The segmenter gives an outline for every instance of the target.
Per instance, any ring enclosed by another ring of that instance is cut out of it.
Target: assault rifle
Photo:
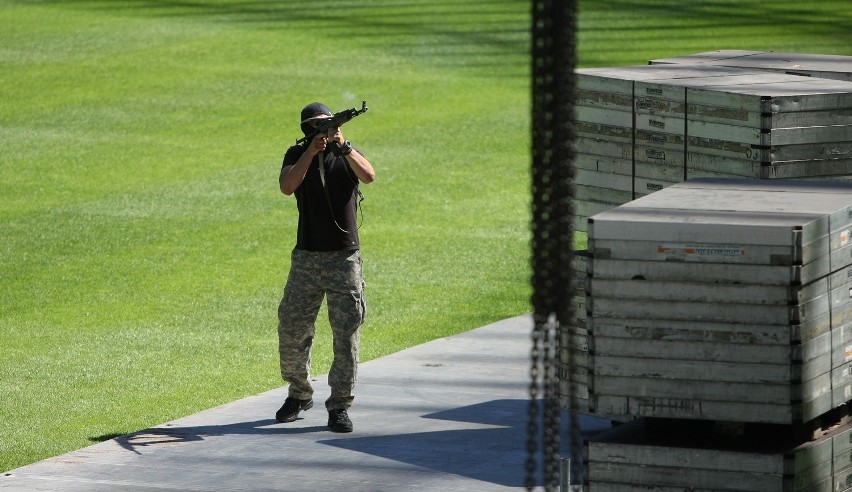
[[[367,111],[368,109],[366,101],[362,101],[362,106],[360,110],[353,108],[339,112],[327,118],[317,120],[313,131],[302,138],[296,141],[296,145],[311,141],[319,134],[327,133],[330,129],[341,126],[355,117]]]

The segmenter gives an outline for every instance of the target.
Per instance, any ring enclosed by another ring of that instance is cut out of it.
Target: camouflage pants
[[[360,334],[359,329],[366,315],[366,308],[360,251],[317,252],[294,249],[291,256],[291,267],[278,310],[279,358],[282,378],[289,382],[289,395],[302,400],[312,397],[313,389],[310,383],[311,350],[316,328],[315,324],[323,299],[327,299],[328,314],[333,337],[333,361],[328,377],[331,394],[325,403],[328,410],[346,408],[351,405],[354,398],[352,394],[356,379]]]

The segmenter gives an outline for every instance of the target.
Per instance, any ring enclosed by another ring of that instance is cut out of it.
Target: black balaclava
[[[318,102],[314,102],[304,107],[301,112],[301,129],[305,135],[309,134],[313,128],[304,121],[319,114],[324,114],[330,116],[334,115],[329,108],[323,104]]]

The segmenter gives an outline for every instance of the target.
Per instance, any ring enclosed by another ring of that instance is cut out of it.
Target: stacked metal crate
[[[765,74],[763,83],[705,88],[685,88],[690,116],[687,132],[686,176],[739,176],[755,178],[793,178],[852,175],[852,82],[770,74]]]
[[[650,60],[649,64],[680,64],[721,66],[737,68],[757,69],[774,72],[848,81],[852,81],[852,56],[817,54],[789,53],[766,51],[736,50],[719,50],[669,58]]]
[[[650,61],[651,65],[672,64],[709,67],[713,66],[809,77],[813,78],[783,80],[746,87],[733,88],[721,86],[708,90],[686,88],[690,123],[687,145],[687,178],[710,175],[766,178],[847,177],[852,171],[852,108],[849,104],[849,84],[852,80],[852,56],[728,50],[719,51]]]
[[[849,490],[852,485],[852,424],[838,427],[816,440],[803,442],[783,429],[766,427],[757,431],[722,439],[712,428],[697,429],[669,423],[668,429],[661,429],[650,421],[641,419],[623,425],[605,434],[593,437],[586,447],[587,492],[674,491],[819,492],[837,492]]]
[[[588,413],[589,409],[588,390],[588,371],[589,367],[588,352],[588,337],[586,323],[586,316],[585,291],[586,287],[588,255],[586,251],[578,251],[573,255],[571,264],[572,274],[572,298],[574,317],[564,326],[560,328],[560,351],[558,363],[559,393],[559,399],[560,407],[564,410],[570,410],[573,405],[582,413]]]
[[[817,438],[799,435],[834,419],[852,399],[852,189],[843,183],[852,173],[852,57],[726,51],[652,61],[650,66],[577,70],[576,231],[589,230],[590,257],[575,262],[575,274],[587,269],[588,291],[575,302],[587,304],[588,318],[572,320],[570,331],[586,330],[589,352],[583,356],[589,411],[614,420],[637,419],[593,438],[586,446],[586,483],[589,491],[658,490],[757,490],[831,491],[852,490],[849,426]],[[716,429],[748,429],[746,438]],[[769,429],[767,435],[753,436],[756,427]],[[735,178],[719,180],[692,180],[698,177]]]
[[[589,220],[589,290],[587,298],[592,373],[590,383],[592,410],[610,414],[789,424],[806,422],[849,400],[852,393],[852,353],[848,353],[852,314],[852,184],[828,182],[707,179],[689,180],[595,216]]]
[[[591,217],[588,231],[590,256],[588,266],[589,407],[593,413],[688,421],[797,426],[818,418],[852,400],[852,184],[837,182],[705,178],[686,181]],[[735,477],[756,473],[739,456],[744,452],[737,442],[716,440],[714,447],[694,441],[680,444],[683,456],[697,456],[713,452],[719,457],[700,464],[690,480],[677,470],[677,458],[666,461],[658,448],[654,452],[656,463],[637,461],[617,466],[606,463],[621,451],[604,436],[587,445],[587,482],[591,491],[614,490],[603,483],[681,486],[684,479],[694,486],[707,484],[694,478],[707,473],[737,483]],[[714,490],[846,490],[831,488],[833,476],[789,469],[780,475],[796,476],[802,488],[710,488]],[[792,448],[806,443],[802,441],[789,449],[770,451],[760,458],[776,462],[773,470],[799,458]],[[663,473],[649,483],[657,466],[669,466],[673,483]],[[632,443],[651,451],[657,443]],[[806,488],[828,483],[830,488]]]
[[[678,64],[661,64],[645,66],[577,70],[577,117],[575,230],[585,231],[588,217],[667,187],[691,177],[708,176],[767,178],[796,178],[830,175],[837,177],[852,174],[852,137],[852,119],[846,115],[852,114],[852,82],[823,81],[754,69]],[[573,339],[571,347],[563,345],[560,362],[562,405],[567,408],[569,392],[568,356],[575,351],[573,380],[581,399],[585,400],[586,357],[582,345],[586,333],[582,314],[561,331],[563,344]]]
[[[635,82],[640,81],[660,80],[670,82],[683,79],[705,80],[719,76],[743,73],[739,70],[714,67],[662,66],[652,68],[644,66],[636,67],[602,68],[577,70],[576,77],[577,96],[575,110],[577,136],[576,143],[575,230],[585,231],[588,217],[635,199],[634,143],[635,139]],[[671,183],[684,179],[682,169],[678,178]],[[662,188],[662,184],[653,184],[654,189]]]
[[[587,217],[692,177],[804,178],[849,176],[852,169],[852,82],[773,73],[759,69],[733,68],[713,65],[657,64],[645,66],[586,69],[577,70],[576,214],[575,229],[585,231]]]

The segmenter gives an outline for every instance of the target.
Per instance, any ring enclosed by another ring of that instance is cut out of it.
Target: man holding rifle
[[[365,102],[360,111],[353,109],[334,114],[322,103],[311,103],[301,111],[301,130],[306,136],[286,151],[279,179],[280,191],[286,195],[295,194],[299,213],[296,245],[291,255],[291,267],[278,310],[279,355],[282,378],[289,382],[288,396],[276,415],[278,422],[293,422],[300,412],[313,406],[313,389],[310,383],[310,360],[316,320],[323,298],[327,299],[328,314],[333,337],[333,361],[328,377],[331,394],[324,404],[329,414],[328,426],[335,432],[352,432],[353,426],[347,412],[352,403],[358,360],[360,330],[366,311],[357,218],[359,183],[371,183],[376,176],[372,165],[341,133],[339,126],[367,110]]]

